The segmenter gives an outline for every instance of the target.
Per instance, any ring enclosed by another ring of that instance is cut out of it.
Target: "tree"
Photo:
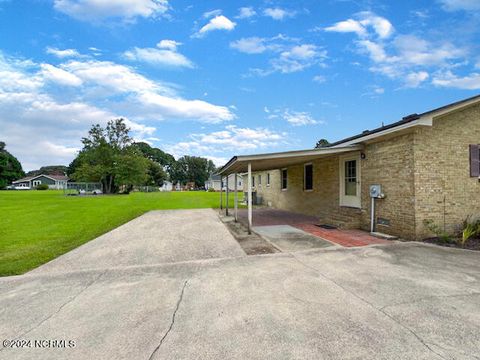
[[[328,147],[330,144],[328,140],[324,139],[319,139],[321,140],[317,141],[315,148],[321,148]]]
[[[127,128],[123,119],[117,119],[108,122],[106,127],[104,128],[97,124],[90,129],[88,136],[82,139],[83,147],[78,156],[69,166],[69,171],[73,171],[72,177],[78,181],[90,181],[101,182],[106,193],[118,192],[121,187],[128,193],[135,184],[143,184],[147,178],[148,162],[138,150],[138,148],[132,145],[133,141],[129,134],[130,129]]]
[[[63,175],[68,172],[68,168],[66,166],[62,165],[52,165],[48,166],[44,166],[40,167],[40,169],[27,172],[26,176],[36,176],[41,174],[50,175]]]
[[[3,142],[0,142],[0,189],[4,188],[13,181],[17,180],[25,176],[25,174],[23,170],[20,162],[11,154],[5,149],[7,145]]]
[[[205,186],[203,185],[213,171],[215,171],[215,167],[212,161],[205,158],[192,156],[184,156],[179,158],[173,167],[170,174],[172,181],[177,182],[184,184],[188,182],[194,182],[197,187]]]
[[[165,152],[158,148],[153,148],[148,144],[144,142],[136,142],[134,144],[145,157],[157,163],[158,163],[166,169],[169,170],[171,166],[175,163],[175,159],[172,155]]]
[[[149,161],[148,171],[148,175],[146,183],[146,185],[151,186],[162,186],[165,180],[167,180],[167,174],[164,170],[162,166],[156,162],[151,160],[147,160]]]

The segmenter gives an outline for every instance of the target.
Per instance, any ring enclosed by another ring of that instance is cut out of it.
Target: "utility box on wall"
[[[383,197],[383,195],[381,189],[381,185],[371,185],[370,188],[370,197],[373,198],[379,198]]]

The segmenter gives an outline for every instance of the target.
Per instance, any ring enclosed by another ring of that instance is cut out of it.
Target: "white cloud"
[[[379,37],[383,39],[391,36],[394,31],[393,25],[390,22],[390,21],[382,17],[378,16],[371,12],[363,12],[359,13],[360,23],[365,27],[371,26]]]
[[[220,123],[220,122],[233,120],[235,116],[230,111],[227,107],[214,105],[201,100],[186,100],[179,97],[175,98],[162,95],[151,92],[146,92],[138,95],[138,99],[141,104],[147,107],[147,110],[157,113],[161,118],[172,117],[194,119],[209,123]]]
[[[174,40],[173,40],[164,39],[157,43],[157,47],[161,49],[166,49],[174,51],[176,50],[178,46],[182,45],[183,44]]]
[[[480,2],[477,0],[439,0],[439,1],[442,5],[443,9],[450,11],[464,10],[465,11],[473,11],[480,10]]]
[[[77,76],[85,83],[103,88],[110,92],[115,94],[122,93],[134,92],[151,91],[167,93],[172,93],[172,90],[160,83],[151,80],[139,74],[132,69],[126,66],[117,64],[109,61],[102,61],[90,60],[88,61],[71,61],[61,65],[63,69]]]
[[[222,14],[222,10],[218,9],[217,9],[210,11],[206,12],[201,16],[206,19],[218,16]]]
[[[355,33],[360,36],[365,36],[367,32],[365,28],[359,23],[361,22],[351,19],[346,19],[348,20],[338,22],[331,26],[325,28],[325,31],[332,32],[348,33],[352,32]]]
[[[319,63],[326,58],[327,54],[326,50],[320,49],[316,46],[311,44],[304,44],[300,45],[297,45],[286,51],[282,52],[278,58],[271,61],[274,70],[283,73],[289,73],[301,71],[315,64]]]
[[[390,62],[390,60],[385,51],[383,44],[374,42],[370,40],[362,40],[358,42],[358,45],[366,51],[374,62],[378,63],[386,61]]]
[[[327,58],[327,51],[312,44],[298,44],[299,39],[289,38],[280,34],[271,38],[250,37],[237,40],[230,43],[230,47],[242,52],[250,54],[259,54],[268,51],[275,53],[277,57],[270,59],[270,68],[266,69],[250,69],[250,74],[264,76],[277,72],[284,73],[289,73],[301,71],[316,64],[323,65],[323,61]]]
[[[369,70],[385,75],[390,78],[403,82],[403,86],[408,88],[417,87],[426,81],[432,71],[449,69],[458,66],[458,61],[464,59],[464,65],[469,61],[465,58],[468,54],[468,50],[456,46],[450,42],[439,39],[432,41],[413,35],[400,34],[392,38],[394,30],[392,24],[386,19],[369,12],[356,13],[356,19],[350,19],[325,29],[326,31],[349,32],[357,33],[358,38],[355,42],[360,52],[368,55],[373,64]]]
[[[463,77],[459,77],[455,75],[452,72],[448,71],[446,72],[435,76],[432,82],[435,86],[444,87],[472,90],[476,90],[480,89],[480,73],[472,73],[468,75]]]
[[[281,115],[284,120],[285,120],[293,126],[300,126],[313,125],[324,124],[324,121],[314,119],[309,113],[305,112],[298,112],[287,110],[283,111],[285,112]]]
[[[44,78],[48,80],[61,85],[72,86],[79,86],[83,83],[81,79],[75,75],[68,72],[64,70],[49,64],[41,64],[41,72]]]
[[[315,75],[317,76],[314,76],[312,80],[317,83],[322,84],[320,83],[325,83],[327,80],[324,76],[320,75]]]
[[[54,0],[54,8],[59,11],[79,20],[97,21],[108,18],[121,18],[127,21],[132,21],[138,17],[142,17],[147,18],[165,14],[169,8],[168,0]]]
[[[371,12],[361,12],[356,15],[356,19],[349,19],[335,23],[334,25],[325,28],[325,31],[345,33],[355,33],[361,37],[366,37],[372,34],[368,31],[372,29],[377,36],[382,39],[390,37],[394,31],[393,26],[390,21]]]
[[[119,117],[125,118],[128,126],[132,129],[132,135],[137,139],[152,138],[156,130],[149,122],[180,118],[203,122],[214,123],[232,120],[235,116],[227,106],[219,106],[203,101],[182,98],[173,87],[145,77],[127,66],[105,61],[88,60],[84,61],[74,60],[54,66],[48,63],[38,64],[28,61],[7,58],[0,53],[0,128],[9,148],[16,154],[27,169],[37,168],[42,165],[57,163],[67,164],[73,159],[72,153],[81,146],[80,141],[93,123],[105,124],[108,120]],[[58,85],[76,86],[75,92],[63,91]]]
[[[287,10],[280,8],[276,7],[278,8],[266,8],[263,12],[264,16],[270,17],[275,20],[285,20],[283,19],[294,17],[296,14],[296,12]]]
[[[257,54],[262,53],[267,50],[267,46],[266,46],[264,38],[254,37],[250,37],[248,38],[242,38],[238,40],[234,41],[230,43],[230,47],[242,52],[250,54]]]
[[[429,75],[427,72],[423,71],[417,71],[419,72],[414,72],[407,74],[405,81],[405,86],[408,87],[416,88],[417,87],[426,80],[428,79]]]
[[[287,132],[279,132],[260,127],[254,128],[244,128],[233,125],[227,125],[224,129],[208,133],[196,133],[189,135],[188,141],[184,141],[168,146],[167,151],[173,154],[177,157],[187,154],[191,154],[199,156],[206,156],[203,154],[208,154],[211,158],[215,158],[217,154],[223,154],[230,151],[237,153],[253,152],[256,150],[269,147],[275,147],[285,143],[288,137]]]
[[[51,47],[47,47],[46,49],[46,53],[53,55],[59,58],[76,57],[80,56],[80,54],[77,50],[73,49],[66,49],[62,50],[55,48]]]
[[[396,38],[394,44],[397,49],[402,60],[402,62],[405,62],[417,65],[421,65],[444,64],[446,61],[464,56],[466,54],[465,50],[456,47],[452,44],[446,42],[433,44],[425,40],[412,35],[401,35]]]
[[[157,45],[158,48],[141,48],[135,47],[132,49],[125,52],[123,56],[129,60],[145,62],[150,64],[171,67],[178,67],[193,68],[194,66],[193,62],[183,55],[178,52],[177,47],[182,44],[172,40],[162,40]]]
[[[240,8],[239,9],[239,14],[235,18],[242,19],[250,18],[257,15],[256,11],[251,7],[242,7]]]
[[[226,17],[222,15],[218,15],[220,16],[216,16],[210,20],[208,24],[204,25],[198,32],[193,35],[193,37],[203,37],[209,32],[217,30],[221,30],[230,31],[234,29],[236,25],[236,23],[231,21]]]

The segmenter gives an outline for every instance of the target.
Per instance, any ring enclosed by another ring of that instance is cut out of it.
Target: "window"
[[[41,184],[42,183],[41,180],[34,180],[33,183],[34,188],[35,187]]]
[[[258,185],[261,185],[262,183],[262,179],[261,175],[258,175]]]
[[[286,190],[288,185],[288,178],[287,169],[282,169],[281,172],[281,186],[282,190]]]
[[[270,186],[270,173],[267,173],[267,177],[266,184],[268,186]]]
[[[469,146],[470,150],[470,176],[473,177],[480,177],[480,145],[471,145]]]
[[[252,176],[252,187],[255,187],[255,176]]]
[[[313,165],[311,164],[306,164],[304,167],[304,190],[313,190]]]

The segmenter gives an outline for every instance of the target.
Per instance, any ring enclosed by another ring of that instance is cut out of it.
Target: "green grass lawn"
[[[137,217],[150,210],[174,209],[219,208],[219,194],[206,192],[173,192],[151,193],[133,193],[129,195],[110,195],[86,197],[74,196],[64,196],[62,191],[0,191],[0,276],[21,274],[53,259],[100,235],[105,233]],[[233,204],[233,193],[231,195],[231,204]]]

